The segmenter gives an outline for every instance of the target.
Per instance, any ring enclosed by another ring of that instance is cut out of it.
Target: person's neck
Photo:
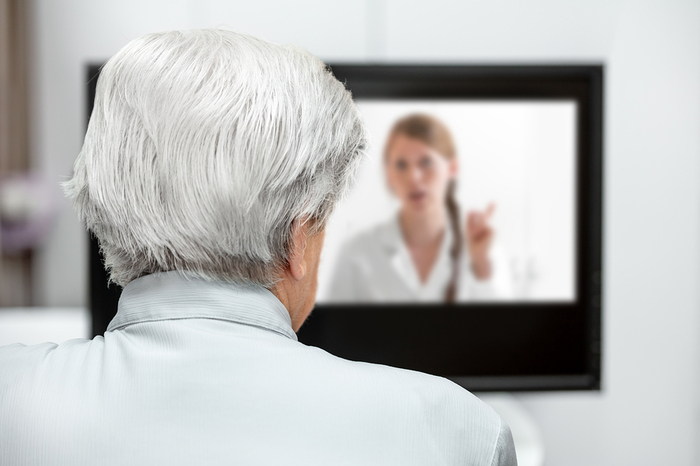
[[[421,248],[433,246],[441,240],[445,232],[447,221],[447,213],[444,207],[430,209],[420,212],[411,211],[403,208],[399,215],[400,224],[404,240],[409,248]]]
[[[298,309],[301,309],[301,301],[298,286],[295,286],[295,282],[290,278],[288,273],[284,273],[281,280],[276,283],[270,290],[279,300],[287,310],[290,315],[292,326],[295,332],[301,326]]]

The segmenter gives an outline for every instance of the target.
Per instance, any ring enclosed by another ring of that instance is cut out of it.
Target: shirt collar
[[[290,315],[284,305],[268,290],[260,286],[234,284],[221,281],[209,280],[190,274],[173,271],[150,274],[135,280],[126,285],[119,300],[117,314],[109,325],[107,331],[117,330],[137,323],[168,320],[193,319],[214,319],[254,326],[273,331],[296,341],[297,337],[292,328]]]

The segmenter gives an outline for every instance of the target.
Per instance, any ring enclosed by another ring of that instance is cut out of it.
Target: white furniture
[[[24,308],[0,308],[0,346],[16,343],[31,345],[46,342],[53,342],[57,343],[76,338],[88,338],[90,334],[90,317],[87,308],[75,307],[45,308],[34,307]]]

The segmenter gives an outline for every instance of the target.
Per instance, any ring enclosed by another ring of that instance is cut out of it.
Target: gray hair
[[[206,278],[273,286],[282,267],[288,264],[293,221],[310,221],[311,235],[322,230],[337,200],[347,192],[366,150],[366,129],[349,93],[321,61],[299,47],[278,45],[229,31],[211,29],[166,32],[147,35],[129,43],[105,64],[98,79],[95,103],[82,149],[75,162],[73,179],[63,184],[66,194],[73,200],[79,216],[98,239],[112,281],[122,286],[148,273],[176,270],[192,272]]]

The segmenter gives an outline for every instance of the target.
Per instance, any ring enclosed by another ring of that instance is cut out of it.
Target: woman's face
[[[386,171],[388,183],[392,191],[401,201],[403,208],[417,212],[421,212],[444,206],[449,183],[457,174],[457,164],[456,159],[449,160],[420,140],[400,134],[395,136],[387,152],[386,159]]]

